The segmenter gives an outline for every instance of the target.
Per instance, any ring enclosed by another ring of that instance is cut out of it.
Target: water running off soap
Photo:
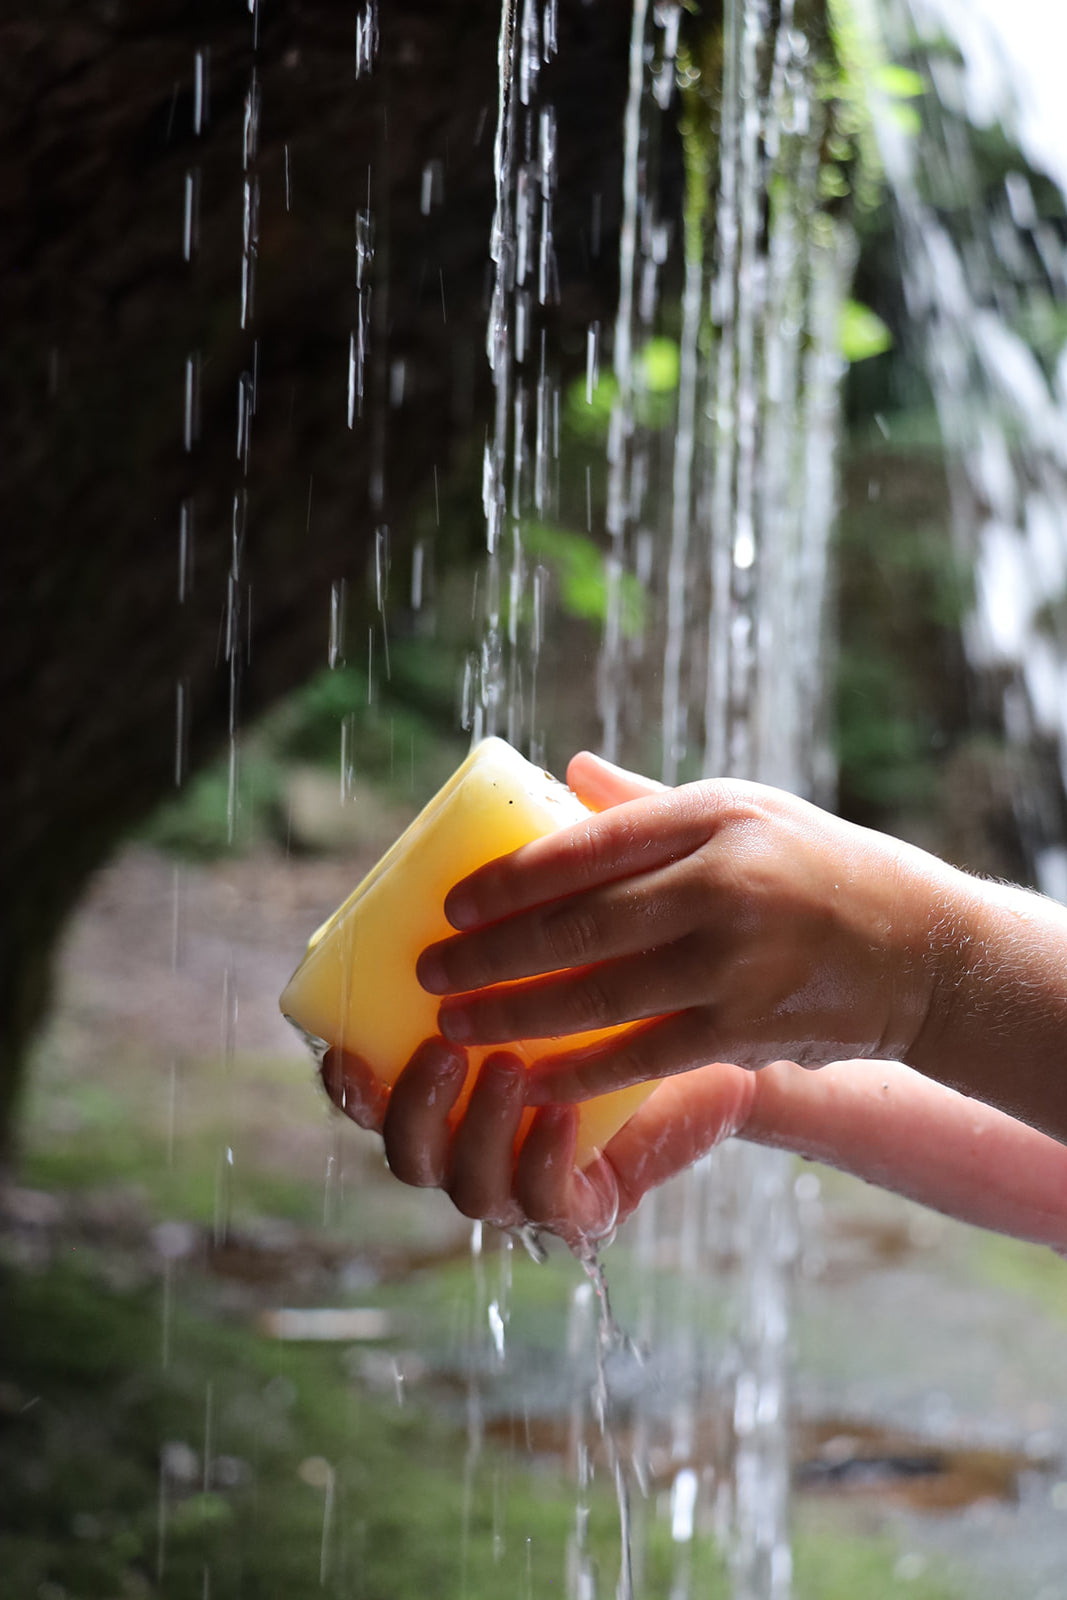
[[[609,371],[612,389],[602,483],[586,469],[583,524],[603,545],[605,606],[597,685],[603,752],[648,770],[650,729],[660,728],[659,762],[664,781],[731,773],[825,799],[829,789],[824,638],[838,396],[837,312],[852,263],[852,236],[820,204],[819,161],[827,113],[815,86],[817,56],[785,1],[775,22],[738,0],[725,5],[721,54],[702,59],[676,5],[634,0],[628,54],[618,218],[619,300],[607,352],[602,327],[588,329],[579,384],[590,406]],[[556,132],[537,59],[537,5],[504,3],[501,15],[492,243],[493,285],[487,344],[495,403],[482,474],[488,560],[478,582],[483,641],[465,676],[465,723],[476,737],[499,729],[540,754],[528,687],[535,676],[542,604],[533,606],[534,637],[523,642],[524,524],[552,511],[560,384],[542,310],[554,290],[552,225]],[[688,1594],[687,1541],[713,1515],[727,1548],[738,1600],[784,1600],[790,1589],[784,1373],[792,1225],[788,1173],[774,1152],[728,1151],[689,1178],[693,1274],[715,1282],[728,1313],[730,1357],[710,1366],[696,1341],[688,1347],[687,1407],[674,1424],[679,1450],[699,1406],[726,1414],[733,1439],[729,1482],[708,1486],[683,1467],[672,1491],[677,1595]],[[602,1313],[593,1422],[602,1433],[618,1498],[622,1552],[619,1594],[636,1593],[638,1523],[650,1512],[612,1429],[608,1357],[622,1338],[611,1322],[600,1266],[593,1271]],[[678,118],[689,182],[683,214],[674,209],[660,164]],[[591,1458],[579,1435],[579,1507],[569,1581],[576,1600],[591,1592],[582,1568],[582,1500]],[[656,1206],[648,1205],[647,1289],[672,1238],[655,1232]],[[727,1268],[710,1219],[727,1220],[743,1269]],[[675,1338],[652,1302],[639,1314],[653,1337]],[[652,1401],[638,1396],[636,1441],[652,1425]]]

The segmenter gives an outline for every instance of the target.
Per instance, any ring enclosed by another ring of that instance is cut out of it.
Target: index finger
[[[624,803],[541,838],[478,869],[454,887],[445,899],[444,909],[449,922],[460,931],[491,922],[575,892],[662,867],[689,854],[705,843],[713,828],[706,795],[702,802],[691,788],[666,791]]]

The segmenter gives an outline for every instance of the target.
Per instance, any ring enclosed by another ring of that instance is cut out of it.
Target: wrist
[[[939,1031],[959,980],[959,946],[967,936],[961,925],[970,882],[963,873],[912,845],[880,835],[872,835],[858,866],[859,878],[873,891],[867,900],[862,931],[875,958],[874,975],[877,991],[869,1010],[873,1026],[868,1053],[879,1058],[901,1060],[918,1067],[918,1057],[931,1052],[931,1036]]]
[[[927,946],[928,1006],[907,1061],[918,1070],[966,1094],[996,1106],[1062,1140],[1067,1139],[1067,909],[1035,893],[945,869],[953,876],[932,908]]]

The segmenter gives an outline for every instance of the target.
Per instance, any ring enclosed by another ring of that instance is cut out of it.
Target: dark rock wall
[[[54,3],[9,7],[0,21],[0,530],[0,653],[5,747],[0,865],[3,910],[0,991],[0,1143],[7,1132],[25,1045],[46,1000],[49,951],[80,886],[122,833],[174,788],[177,684],[184,684],[189,771],[225,740],[234,685],[244,720],[325,661],[330,583],[344,577],[360,604],[376,525],[388,524],[398,573],[411,510],[458,459],[477,459],[488,409],[484,335],[499,11],[493,0],[381,0],[381,56],[372,76],[355,79],[355,6],[326,3],[263,4],[257,32],[245,3]],[[629,7],[563,3],[559,59],[549,72],[560,125],[558,349],[582,362],[586,322],[611,320]],[[377,231],[365,418],[350,433],[345,414],[349,336],[356,323],[356,212],[368,202]],[[260,188],[253,314],[240,328],[244,119],[254,71],[260,113],[248,175]],[[182,258],[184,188],[188,172],[196,172],[199,202],[193,259]],[[194,541],[184,604],[177,595],[181,504],[192,506]],[[236,448],[241,380],[256,386],[246,473]],[[209,51],[209,91],[202,133],[194,132],[194,55]],[[186,359],[198,372],[196,436],[188,452],[183,439]],[[420,206],[426,162],[440,161],[444,196],[426,217]],[[405,361],[403,404],[387,406],[389,362]],[[602,196],[601,254],[589,250],[593,194]],[[227,593],[242,647],[226,662]],[[385,490],[373,506],[369,476],[377,459]],[[240,548],[231,592],[236,502]]]

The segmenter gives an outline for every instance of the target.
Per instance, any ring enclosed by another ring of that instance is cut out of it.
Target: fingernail
[[[451,1076],[461,1069],[466,1070],[466,1063],[462,1054],[458,1051],[444,1038],[435,1037],[424,1041],[420,1051],[420,1064],[429,1073],[443,1079]]]
[[[472,896],[461,886],[450,891],[446,897],[444,904],[445,915],[452,926],[459,931],[473,926],[478,919]]]
[[[525,1078],[525,1070],[520,1059],[512,1054],[505,1052],[495,1052],[486,1059],[481,1070],[481,1077],[489,1076],[500,1088],[507,1088],[513,1085],[522,1086]]]
[[[549,1106],[554,1108],[559,1096],[555,1093],[552,1078],[532,1067],[527,1074],[526,1104],[533,1107],[544,1107]],[[564,1111],[569,1109],[566,1105],[559,1108]]]
[[[470,1041],[474,1035],[470,1017],[464,1009],[440,1007],[438,1021],[440,1029],[445,1038],[457,1044],[464,1044]]]
[[[574,1116],[574,1108],[569,1105],[552,1103],[543,1106],[538,1121],[539,1127],[543,1132],[554,1134],[563,1129]]]
[[[450,986],[444,962],[433,946],[422,952],[417,961],[416,968],[417,979],[423,989],[432,994],[442,994],[447,992]]]

